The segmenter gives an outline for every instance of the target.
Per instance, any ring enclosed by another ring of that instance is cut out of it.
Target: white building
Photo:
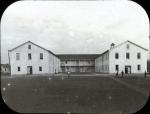
[[[11,75],[24,74],[47,74],[56,73],[60,72],[60,61],[56,55],[50,51],[30,41],[29,41],[20,45],[13,49],[8,51],[9,58],[9,62],[11,69]]]
[[[148,50],[130,41],[126,41],[122,43],[121,44],[116,46],[112,46],[110,49],[106,51],[100,56],[95,59],[95,72],[112,73],[116,73],[118,69],[119,74],[122,70],[123,71],[126,73],[144,73],[147,69],[147,52]]]

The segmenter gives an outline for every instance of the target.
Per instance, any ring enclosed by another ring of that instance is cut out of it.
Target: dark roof
[[[95,58],[97,58],[103,55],[108,52],[110,51],[108,50],[105,51],[97,57]]]
[[[8,64],[1,64],[1,67],[8,67],[9,69],[10,65]]]
[[[107,50],[100,55],[100,56],[104,55],[106,53],[110,51],[108,50]]]
[[[12,51],[26,44],[27,43],[33,43],[31,44],[35,45],[40,48],[47,51],[55,56],[56,56],[54,53],[49,50],[46,49],[30,41],[28,41],[24,43],[10,50],[7,50],[11,52]]]
[[[80,59],[85,60],[89,59],[88,60],[94,59],[93,60],[99,56],[101,55],[99,54],[57,54],[58,57],[62,60],[80,60],[78,59],[82,60]]]

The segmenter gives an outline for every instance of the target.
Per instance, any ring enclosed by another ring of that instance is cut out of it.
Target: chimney
[[[110,49],[114,48],[115,44],[113,43],[111,43],[110,48]]]

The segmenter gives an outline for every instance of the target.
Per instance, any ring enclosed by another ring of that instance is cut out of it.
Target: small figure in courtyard
[[[123,78],[124,74],[123,70],[122,69],[122,71],[121,73]]]
[[[66,72],[68,73],[68,79],[70,76],[70,71]]]
[[[117,78],[118,76],[118,71],[117,69],[116,76]]]
[[[146,79],[147,72],[145,71],[144,75]]]

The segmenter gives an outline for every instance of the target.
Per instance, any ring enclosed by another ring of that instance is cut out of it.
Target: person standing
[[[70,76],[70,72],[68,70],[68,79]]]
[[[117,69],[116,76],[117,78],[118,76],[118,71]]]
[[[122,69],[122,71],[121,73],[123,78],[124,74],[123,70]]]
[[[147,72],[145,71],[144,75],[146,79]]]

